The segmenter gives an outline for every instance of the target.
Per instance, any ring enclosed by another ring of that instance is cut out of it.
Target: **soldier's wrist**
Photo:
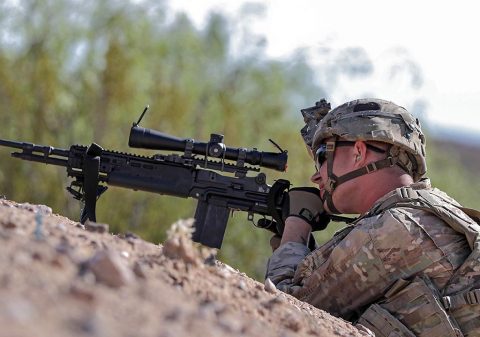
[[[287,242],[296,242],[301,243],[306,245],[308,242],[311,230],[310,224],[301,218],[296,216],[290,216],[286,218],[284,231],[282,237],[281,245]]]

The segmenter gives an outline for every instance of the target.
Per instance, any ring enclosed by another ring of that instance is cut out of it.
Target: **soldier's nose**
[[[321,183],[323,186],[322,179],[320,173],[321,172],[317,172],[313,174],[310,179],[313,183],[320,185]]]

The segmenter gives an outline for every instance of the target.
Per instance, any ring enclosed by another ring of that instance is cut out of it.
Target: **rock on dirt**
[[[323,336],[366,336],[352,325],[272,288],[270,284],[257,282],[229,266],[212,259],[212,251],[194,244],[187,238],[191,224],[185,220],[174,225],[164,246],[146,242],[132,234],[116,235],[108,234],[108,227],[93,225],[93,230],[52,212],[48,206],[15,203],[7,200],[0,200],[0,337],[46,336],[51,337],[76,336],[144,336],[167,337],[200,336]]]

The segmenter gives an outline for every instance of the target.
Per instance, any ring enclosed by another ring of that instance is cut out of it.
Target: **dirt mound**
[[[171,231],[168,242],[163,246],[146,242],[132,234],[120,235],[109,234],[107,225],[91,223],[84,226],[61,216],[52,214],[50,208],[40,205],[20,204],[0,199],[0,337],[33,336],[153,336],[157,337],[182,336],[360,336],[364,335],[351,325],[309,305],[258,282],[222,263],[208,258],[211,251],[200,249],[184,238],[189,224],[180,222]]]

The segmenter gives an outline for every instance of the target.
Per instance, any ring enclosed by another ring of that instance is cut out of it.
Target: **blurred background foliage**
[[[329,53],[330,60],[321,72],[326,79],[323,85],[316,79],[307,57],[301,50],[284,60],[269,59],[264,55],[265,39],[248,32],[248,15],[255,15],[256,7],[245,8],[235,19],[212,13],[205,27],[199,29],[183,14],[172,16],[167,6],[159,1],[132,2],[107,0],[24,0],[0,4],[0,138],[25,141],[67,148],[72,144],[88,144],[94,141],[106,149],[133,152],[127,145],[129,129],[147,103],[151,108],[141,125],[181,137],[207,141],[211,133],[224,133],[227,146],[258,148],[264,151],[276,151],[267,139],[271,138],[289,151],[289,169],[286,174],[265,170],[270,183],[279,177],[288,179],[295,185],[308,185],[313,166],[304,148],[299,132],[303,122],[299,110],[329,95],[328,83],[334,83],[339,76],[368,76],[372,65],[360,48],[354,47]],[[134,232],[145,239],[156,243],[164,241],[166,229],[177,219],[192,217],[196,201],[112,188],[100,198],[97,209],[97,220],[109,223],[112,232]],[[78,220],[80,205],[65,191],[68,181],[64,169],[11,159],[7,149],[0,148],[0,194],[15,201],[48,204],[58,213]],[[269,233],[255,228],[247,222],[245,213],[235,213],[228,226],[219,259],[258,279],[262,279],[269,252]],[[449,193],[467,206],[480,208],[478,192],[471,183],[475,174],[463,166],[456,153],[445,152],[432,141],[428,144],[430,175],[435,185]],[[328,239],[341,224],[333,224],[325,231],[316,234],[320,242]],[[152,151],[135,150],[135,153],[153,155]]]

